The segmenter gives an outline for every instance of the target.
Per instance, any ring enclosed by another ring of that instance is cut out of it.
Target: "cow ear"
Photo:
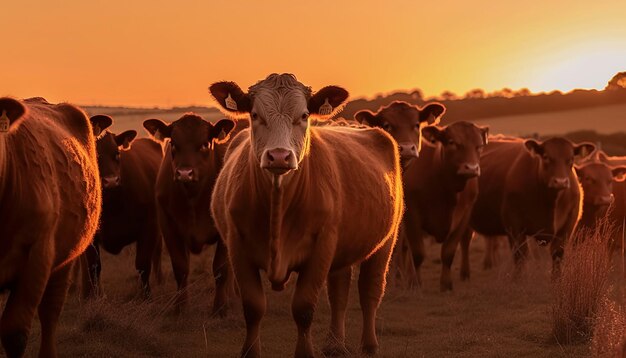
[[[19,101],[9,97],[0,98],[0,133],[8,132],[11,127],[13,127],[23,119],[27,111],[25,106]]]
[[[171,135],[171,126],[165,123],[158,119],[148,119],[143,122],[144,127],[154,139],[158,141],[162,141],[166,138],[169,138]]]
[[[617,167],[612,169],[612,174],[615,181],[621,182],[625,180],[626,180],[626,167]]]
[[[423,137],[429,142],[433,144],[436,144],[437,142],[444,143],[446,142],[445,130],[439,128],[435,126],[427,126],[423,128],[422,128],[421,132]]]
[[[419,122],[426,122],[431,125],[434,124],[438,124],[441,118],[446,111],[446,107],[442,104],[435,102],[434,103],[430,103],[420,110],[419,118]]]
[[[107,115],[95,115],[90,118],[90,120],[92,127],[94,136],[98,137],[101,133],[112,125],[113,121],[111,117]]]
[[[543,145],[540,143],[532,139],[527,139],[524,143],[525,148],[532,154],[540,156],[542,156],[544,153]]]
[[[137,132],[134,130],[129,130],[115,136],[115,140],[118,147],[122,147],[123,149],[127,149],[131,146],[130,145],[137,135]]]
[[[574,152],[575,156],[582,158],[586,158],[594,152],[596,148],[594,144],[590,143],[582,143],[576,146],[575,145]]]
[[[377,115],[372,112],[368,110],[361,110],[355,114],[355,120],[364,125],[368,125],[374,127],[381,126],[381,122]]]
[[[489,131],[489,127],[485,126],[483,127],[479,127],[480,132],[481,130],[481,134],[483,141],[483,145],[487,145],[488,143]]]
[[[324,118],[331,118],[343,109],[343,106],[349,95],[348,91],[338,86],[326,86],[311,96],[308,101],[308,109],[310,114]]]
[[[218,144],[224,143],[228,141],[230,137],[230,134],[237,124],[233,120],[227,119],[222,119],[216,123],[211,125],[211,129],[209,132],[209,142],[213,141]]]
[[[235,117],[243,117],[252,110],[251,100],[250,96],[246,93],[234,82],[227,82],[218,82],[214,83],[209,87],[209,91],[212,96],[219,105],[219,108],[224,114]]]

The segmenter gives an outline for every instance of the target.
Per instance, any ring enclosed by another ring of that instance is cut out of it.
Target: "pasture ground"
[[[479,238],[471,246],[472,277],[470,282],[459,282],[459,255],[454,264],[454,293],[439,293],[439,245],[433,244],[428,247],[429,256],[423,266],[424,287],[418,291],[406,291],[389,286],[380,309],[377,322],[381,357],[581,357],[590,355],[589,344],[561,346],[551,337],[551,320],[552,285],[549,272],[550,264],[546,248],[537,248],[528,263],[526,274],[520,282],[512,283],[509,275],[511,262],[507,244],[500,245],[500,264],[495,270],[485,271],[481,268],[485,242]],[[210,317],[212,282],[210,260],[213,249],[198,257],[193,257],[190,293],[190,309],[179,317],[170,312],[170,304],[174,295],[175,285],[168,256],[163,256],[165,284],[153,288],[152,302],[143,302],[135,298],[138,283],[133,268],[134,250],[128,247],[118,257],[103,253],[103,282],[106,298],[82,304],[74,292],[69,295],[61,320],[59,335],[59,353],[63,357],[234,357],[238,355],[245,331],[240,302],[236,301],[229,317],[225,319]],[[279,293],[266,289],[268,297],[268,310],[262,325],[262,349],[265,357],[286,357],[294,355],[296,332],[289,308],[294,276],[287,289]],[[361,317],[355,280],[353,279],[347,321],[347,341],[349,349],[358,352],[361,327]],[[330,314],[325,292],[323,291],[314,320],[313,330],[316,349],[321,349],[325,341]],[[39,323],[35,321],[26,356],[36,356],[39,337]]]

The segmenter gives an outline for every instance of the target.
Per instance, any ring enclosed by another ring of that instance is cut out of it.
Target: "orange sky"
[[[626,70],[626,1],[531,0],[521,1],[353,1],[331,0],[318,1],[268,0],[263,1],[155,0],[73,0],[53,1],[7,0],[0,5],[2,36],[0,55],[0,95],[42,96],[51,101],[70,101],[74,103],[143,106],[166,106],[210,103],[206,88],[212,81],[235,80],[244,88],[272,72],[294,72],[300,80],[316,89],[327,84],[343,85],[355,98],[399,89],[421,88],[427,95],[436,95],[447,89],[463,95],[469,89],[480,87],[490,91],[504,87],[529,87],[532,91],[567,90],[574,88],[602,88],[614,73]]]

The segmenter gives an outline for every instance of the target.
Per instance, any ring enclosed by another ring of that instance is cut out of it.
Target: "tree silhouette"
[[[605,90],[622,90],[626,89],[626,71],[624,72],[620,72],[618,73],[610,80],[605,88]]]
[[[443,100],[454,100],[458,98],[456,94],[450,91],[445,91],[441,93],[440,98]]]
[[[465,98],[470,98],[481,99],[486,97],[486,94],[484,90],[482,89],[472,89],[465,94]]]

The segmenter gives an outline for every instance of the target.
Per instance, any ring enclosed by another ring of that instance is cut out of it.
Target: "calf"
[[[156,183],[156,193],[158,221],[169,253],[179,293],[175,305],[180,311],[187,303],[188,294],[187,289],[190,266],[190,253],[199,254],[206,245],[216,245],[213,267],[216,287],[213,308],[214,313],[225,314],[229,292],[233,283],[225,245],[213,223],[210,211],[210,200],[216,178],[223,164],[223,156],[226,149],[225,141],[236,123],[227,119],[211,124],[195,114],[186,114],[169,125],[157,119],[146,120],[143,124],[150,134],[160,140],[167,139],[164,156],[160,166]]]
[[[595,150],[595,145],[588,143],[576,145],[566,139],[557,137],[541,142],[533,140],[505,140],[491,141],[486,147],[481,157],[482,173],[479,180],[479,194],[472,213],[471,225],[478,233],[489,236],[497,236],[506,235],[509,239],[516,265],[515,274],[519,273],[527,254],[526,236],[533,236],[541,244],[551,243],[551,251],[553,259],[553,273],[557,275],[563,252],[563,242],[571,236],[579,219],[581,208],[581,191],[572,166],[576,157],[584,158]]]
[[[152,265],[154,265],[156,277],[160,279],[160,263],[162,242],[156,218],[155,187],[157,173],[163,156],[160,144],[150,139],[144,138],[134,140],[137,134],[133,129],[116,135],[106,130],[112,123],[112,118],[104,115],[97,115],[90,118],[96,139],[98,162],[103,190],[103,204],[101,222],[93,244],[85,251],[86,272],[89,279],[83,285],[83,297],[92,297],[100,292],[100,274],[101,268],[100,245],[109,253],[118,254],[126,246],[136,243],[135,269],[139,272],[144,297],[150,297],[150,286],[149,282]]]
[[[91,135],[91,126],[84,112],[69,104],[52,105],[40,98],[21,101],[5,97],[0,99],[0,292],[6,289],[10,291],[0,322],[0,339],[8,357],[21,357],[24,353],[33,319],[37,313],[41,323],[41,337],[40,356],[56,357],[56,327],[65,300],[72,264],[91,242],[98,225],[101,203],[101,194],[94,139]]]
[[[217,82],[209,89],[224,112],[250,118],[251,128],[243,131],[234,139],[227,155],[226,163],[217,181],[212,199],[212,211],[219,231],[225,238],[241,294],[247,330],[241,356],[253,357],[260,356],[260,323],[267,307],[259,270],[265,271],[273,289],[282,290],[293,271],[298,274],[291,310],[298,329],[295,357],[314,357],[311,335],[311,325],[319,294],[326,279],[332,314],[331,327],[332,344],[326,347],[327,352],[345,350],[345,315],[353,264],[360,264],[359,291],[364,320],[362,346],[364,352],[373,353],[379,348],[375,332],[375,316],[384,291],[387,267],[396,238],[402,212],[403,197],[398,151],[392,138],[382,130],[369,128],[361,129],[344,126],[310,127],[310,116],[328,118],[338,111],[348,96],[347,90],[334,86],[325,87],[314,94],[291,74],[273,74],[251,87],[246,94],[234,82]]]

